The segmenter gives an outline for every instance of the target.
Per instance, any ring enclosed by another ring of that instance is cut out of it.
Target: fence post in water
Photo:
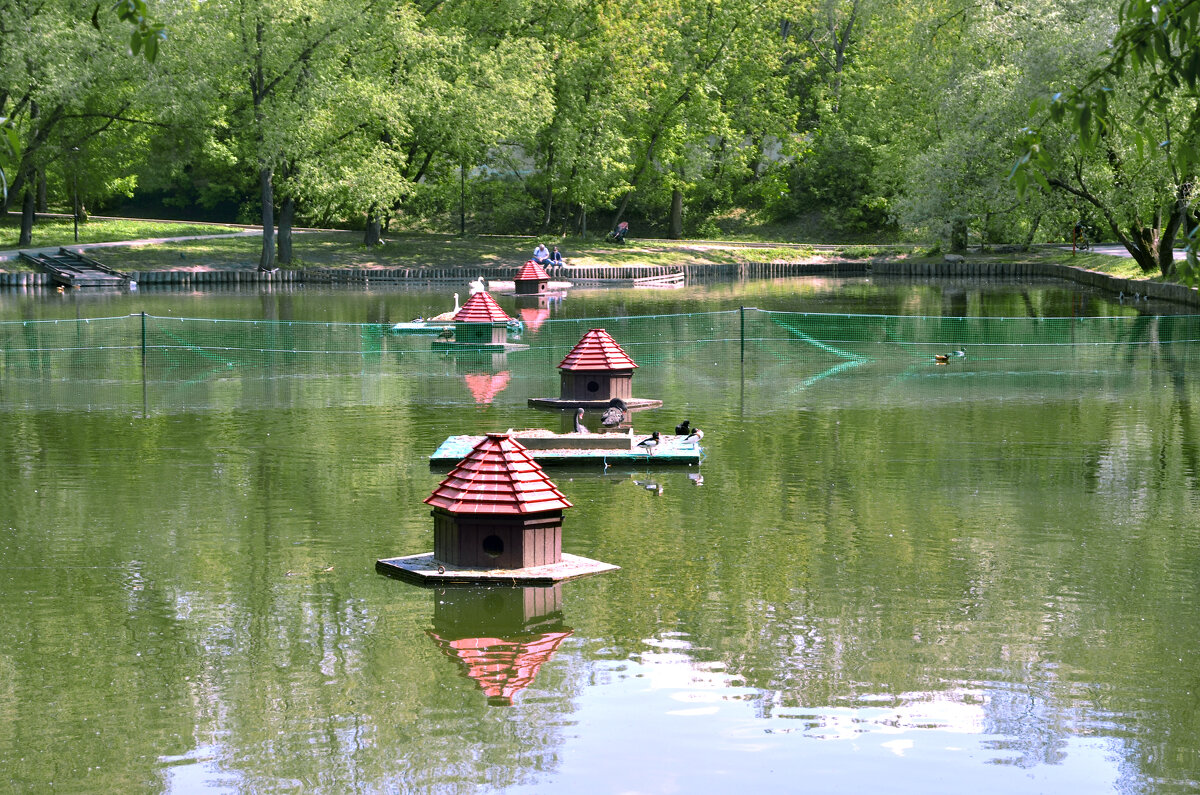
[[[146,314],[144,310],[141,313],[141,367],[143,382],[143,418],[148,417],[148,391],[146,361]]]

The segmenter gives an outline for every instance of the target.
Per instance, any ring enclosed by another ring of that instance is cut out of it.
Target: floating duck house
[[[608,401],[613,398],[630,399],[632,395],[632,382],[633,370],[638,366],[611,336],[603,329],[590,329],[581,339],[558,366],[561,376],[560,399],[567,400]]]
[[[541,265],[532,260],[527,260],[515,277],[514,282],[516,295],[536,295],[546,292],[550,279],[549,275]]]
[[[614,398],[620,398],[630,408],[650,408],[662,405],[662,401],[632,398],[632,373],[638,366],[605,329],[590,329],[559,364],[560,376],[560,396],[556,399],[529,399],[530,406],[546,408],[603,408]]]
[[[507,324],[512,320],[487,291],[481,291],[472,295],[453,318],[454,330],[454,342],[441,344],[475,347],[484,346],[505,346],[507,338]]]
[[[441,580],[456,583],[548,584],[617,567],[562,553],[562,511],[572,506],[523,446],[507,433],[493,433],[486,435],[446,477],[424,502],[433,506],[434,546],[433,554],[377,561],[377,570],[424,582]]]

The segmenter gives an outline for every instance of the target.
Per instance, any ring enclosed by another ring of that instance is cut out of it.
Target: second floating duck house
[[[515,295],[535,295],[546,292],[550,279],[549,275],[542,266],[533,260],[527,260],[514,278]]]
[[[434,348],[447,349],[461,348],[486,349],[512,347],[507,345],[508,324],[513,321],[487,291],[481,291],[473,294],[453,317],[454,333],[452,341],[438,340],[431,344]]]
[[[433,506],[434,532],[434,553],[376,561],[378,571],[422,582],[485,583],[542,585],[617,568],[612,565],[562,553],[562,511],[572,506],[520,443],[506,433],[490,433],[465,456],[424,502]]]
[[[661,406],[661,400],[632,398],[632,373],[638,366],[605,329],[590,329],[558,365],[560,372],[560,396],[556,398],[532,398],[528,400],[530,406],[542,408],[604,408],[614,398],[620,399],[630,408],[651,408]]]

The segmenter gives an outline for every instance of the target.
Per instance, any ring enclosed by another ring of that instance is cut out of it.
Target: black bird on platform
[[[648,456],[652,454],[654,448],[658,446],[659,442],[659,431],[654,431],[651,436],[639,442],[637,446],[646,450]]]
[[[676,435],[687,435],[690,431],[690,420],[684,420],[683,422],[676,426],[675,431]]]
[[[582,421],[585,411],[582,407],[578,407],[574,419],[574,433],[586,433],[588,432]]]
[[[602,414],[601,421],[603,426],[608,427],[615,427],[625,420],[627,407],[623,400],[619,398],[611,398],[609,405]]]

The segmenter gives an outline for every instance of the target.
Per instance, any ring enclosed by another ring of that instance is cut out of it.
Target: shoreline
[[[1110,274],[1052,262],[1007,263],[969,260],[932,262],[889,260],[840,260],[824,259],[790,263],[762,262],[668,266],[643,266],[651,269],[676,268],[683,270],[687,283],[753,279],[788,278],[823,275],[846,276],[882,275],[923,278],[961,279],[966,278],[1039,278],[1060,279],[1118,294],[1139,295],[1147,298],[1200,307],[1200,290],[1179,284],[1117,277]],[[253,266],[245,268],[180,268],[128,272],[139,285],[194,286],[240,284],[368,284],[372,282],[398,284],[465,283],[481,277],[491,280],[512,279],[517,266],[454,266],[391,268],[384,266],[344,268],[314,267],[260,272]],[[55,288],[51,275],[41,271],[0,271],[0,288]],[[628,270],[639,266],[588,266],[587,271],[605,268]],[[570,267],[561,276],[570,281]]]

